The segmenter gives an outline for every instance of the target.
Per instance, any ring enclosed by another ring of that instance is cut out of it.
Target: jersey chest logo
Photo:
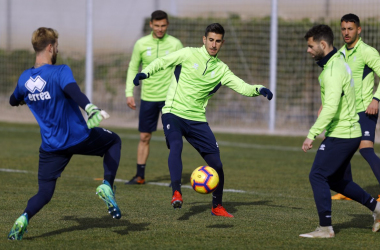
[[[37,76],[34,80],[31,76],[30,79],[25,83],[25,87],[32,93],[34,93],[37,89],[39,92],[43,92],[42,91],[46,85],[46,81],[39,76]]]
[[[46,85],[46,81],[39,76],[37,76],[37,77],[33,79],[32,77],[25,83],[25,87],[33,94],[28,94],[28,97],[30,101],[34,101],[47,100],[51,99],[50,93],[48,91],[44,92],[42,92],[44,88]],[[40,93],[33,93],[37,90]]]

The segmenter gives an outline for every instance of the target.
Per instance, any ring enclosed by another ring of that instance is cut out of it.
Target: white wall
[[[95,52],[120,52],[131,51],[134,43],[142,34],[143,21],[157,8],[167,11],[170,15],[207,17],[218,16],[226,16],[230,13],[236,13],[245,18],[269,16],[271,8],[269,0],[93,0],[94,12],[94,46]],[[31,49],[30,38],[33,31],[40,26],[45,26],[57,29],[60,34],[60,48],[62,52],[68,51],[84,53],[85,49],[86,0],[0,0],[0,48],[7,48],[8,35],[7,30],[7,4],[11,3],[11,49]],[[362,18],[367,16],[380,15],[374,6],[379,5],[379,0],[324,0],[316,1],[294,0],[280,0],[278,8],[279,16],[283,18],[308,18],[316,20],[321,18],[321,12],[324,18],[339,18],[344,14],[351,12],[357,13]]]

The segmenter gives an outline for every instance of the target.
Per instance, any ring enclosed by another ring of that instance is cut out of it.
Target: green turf
[[[220,147],[225,174],[225,189],[244,190],[244,193],[224,192],[224,206],[236,218],[223,218],[210,216],[211,196],[199,194],[188,188],[183,189],[184,204],[182,210],[175,210],[170,206],[171,188],[153,183],[169,183],[170,178],[167,166],[167,157],[169,152],[165,144],[162,131],[155,132],[151,142],[151,149],[146,171],[147,184],[142,186],[128,186],[121,182],[117,182],[116,198],[124,216],[119,220],[114,220],[107,213],[106,205],[95,195],[95,189],[101,183],[93,179],[103,177],[102,158],[75,155],[58,181],[54,197],[30,222],[28,231],[21,242],[7,241],[7,235],[17,217],[22,213],[29,198],[37,192],[38,151],[40,142],[38,126],[0,123],[0,169],[24,170],[28,173],[20,173],[0,171],[1,194],[0,199],[0,249],[69,249],[250,249],[375,249],[378,245],[379,233],[372,233],[371,228],[373,221],[370,211],[354,201],[333,201],[333,224],[336,235],[335,239],[310,239],[298,238],[299,234],[314,230],[319,223],[308,176],[320,140],[316,141],[313,152],[303,153],[301,147],[304,137],[298,137],[216,134]],[[113,129],[123,139],[122,156],[117,178],[124,180],[130,179],[135,173],[136,153],[138,135],[137,130]],[[352,161],[354,180],[375,197],[380,191],[376,180],[370,168],[360,155],[355,155]],[[182,157],[184,165],[183,172],[183,185],[188,185],[191,172],[197,167],[204,164],[203,160],[189,144],[185,142]]]

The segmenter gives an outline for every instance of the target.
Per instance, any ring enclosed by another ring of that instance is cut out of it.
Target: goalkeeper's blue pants
[[[121,141],[119,136],[112,132],[102,128],[94,128],[85,140],[76,145],[60,151],[48,152],[44,151],[40,148],[38,179],[39,187],[38,193],[29,200],[25,211],[30,219],[45,205],[51,200],[55,189],[56,182],[74,154],[98,156],[104,157],[103,163],[104,173],[104,177],[112,186],[114,181],[119,164],[121,148]]]

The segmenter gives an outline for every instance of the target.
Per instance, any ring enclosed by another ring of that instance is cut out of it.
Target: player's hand
[[[268,100],[271,100],[273,98],[273,94],[269,89],[262,87],[261,89],[260,87],[259,93],[265,97],[267,97]]]
[[[103,110],[99,109],[98,107],[93,104],[90,103],[86,105],[85,110],[88,116],[87,125],[89,129],[99,126],[101,121],[104,119],[105,119],[109,118],[109,114]]]
[[[312,139],[306,138],[302,146],[302,150],[305,152],[306,152],[311,149],[313,145],[312,146],[313,141]]]
[[[147,75],[144,73],[140,73],[136,74],[136,75],[133,81],[133,82],[135,86],[139,86],[140,82],[139,84],[139,80],[142,80],[147,78]]]
[[[127,97],[127,104],[130,109],[135,110],[136,110],[136,106],[135,101],[133,96],[129,97]]]
[[[380,102],[375,99],[373,99],[367,108],[365,112],[366,114],[370,115],[374,115],[378,114],[379,103]]]

